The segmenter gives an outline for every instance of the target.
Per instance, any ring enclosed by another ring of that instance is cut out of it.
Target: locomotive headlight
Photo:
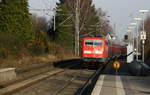
[[[134,51],[137,51],[137,49],[134,49]]]
[[[95,54],[102,54],[104,52],[101,50],[97,51],[95,51]]]
[[[92,52],[93,51],[89,51],[85,50],[84,53],[87,54],[91,54]]]

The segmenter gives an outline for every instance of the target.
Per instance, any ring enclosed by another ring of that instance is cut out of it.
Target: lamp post
[[[142,10],[144,9],[138,11],[143,14],[142,18],[143,22],[143,31],[141,33],[141,37],[142,43],[143,51],[142,54],[143,52],[142,56],[142,60],[144,63],[144,46],[146,38],[146,34],[144,24],[144,14],[149,12],[149,10]]]
[[[135,35],[134,30],[131,31],[133,31],[132,35],[133,33],[133,49],[135,46],[135,39],[134,41]],[[130,23],[132,29],[134,29],[137,24],[138,23]]]
[[[132,31],[133,27],[128,27],[127,31],[128,33],[130,42],[128,42],[134,46],[133,39],[133,31],[132,33],[133,29]]]
[[[132,40],[132,35],[131,37],[132,34],[131,33],[132,31],[130,27],[128,27],[127,32],[129,36],[129,43],[133,43],[131,42]]]
[[[138,60],[139,47],[139,26],[138,25],[140,20],[141,22],[142,18],[137,17],[133,19],[136,21],[137,25],[136,29],[137,27],[136,31],[137,29],[136,37],[137,35],[136,45],[136,49],[137,47],[136,52],[136,60]]]
[[[129,41],[127,47],[127,55],[134,51],[134,48],[132,39],[133,35],[132,37],[133,32],[132,31],[133,27],[128,27],[127,32],[129,36]],[[134,58],[134,54],[132,54],[128,56],[127,59],[127,63],[131,63],[132,62]]]
[[[142,18],[143,22],[143,32],[145,30],[144,27],[144,14],[149,12],[149,10],[142,10],[144,9],[138,11],[143,14]]]

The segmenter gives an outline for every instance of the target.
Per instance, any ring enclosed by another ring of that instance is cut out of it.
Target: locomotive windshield
[[[90,39],[85,41],[85,45],[92,46],[102,46],[102,40],[96,40]]]

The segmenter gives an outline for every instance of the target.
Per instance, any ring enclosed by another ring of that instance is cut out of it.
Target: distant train
[[[126,53],[126,48],[125,44],[124,44],[121,42],[114,40],[108,40],[107,38],[97,37],[85,37],[84,39],[83,37],[82,44],[82,52],[81,57],[85,62],[100,63],[107,63],[108,60],[112,58],[117,57],[121,55],[125,55]]]

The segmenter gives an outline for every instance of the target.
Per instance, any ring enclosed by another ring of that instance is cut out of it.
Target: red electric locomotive
[[[120,42],[115,40],[108,40],[107,38],[97,37],[85,37],[84,39],[83,37],[82,46],[82,54],[81,56],[84,61],[95,63],[95,62],[98,63],[96,62],[103,63],[107,63],[108,60],[113,57],[119,56],[123,54],[126,54],[126,46]]]

